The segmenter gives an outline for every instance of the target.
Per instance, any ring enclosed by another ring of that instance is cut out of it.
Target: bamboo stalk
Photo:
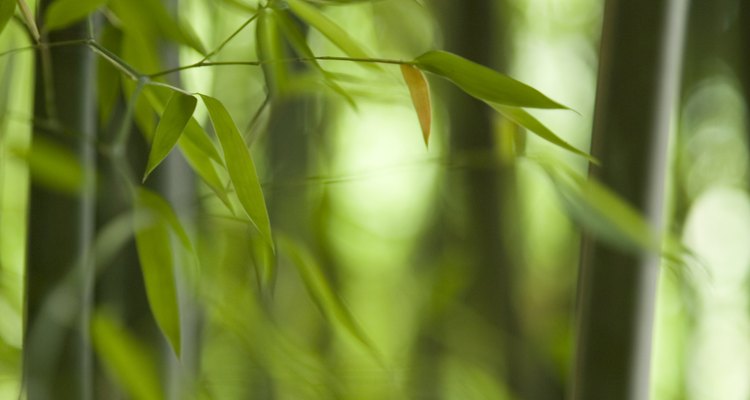
[[[94,229],[94,192],[95,154],[92,146],[95,129],[95,113],[93,83],[94,66],[91,52],[82,46],[42,48],[38,51],[35,86],[35,121],[54,120],[67,135],[56,135],[35,126],[33,142],[40,139],[54,142],[69,149],[78,159],[84,171],[84,184],[77,196],[70,197],[32,182],[30,201],[28,259],[26,274],[26,312],[24,340],[24,376],[28,399],[92,399],[91,352],[88,334],[88,325],[93,279],[92,263],[88,260]],[[51,33],[43,40],[56,42],[84,39],[88,33],[87,22],[82,22],[65,29]],[[51,300],[54,294],[68,293],[67,309]],[[41,1],[39,7],[41,16],[52,1]],[[72,325],[61,316],[67,312]]]
[[[593,169],[591,173],[644,213],[656,229],[662,229],[664,188],[667,160],[667,150],[681,67],[683,41],[687,4],[686,0],[609,0],[606,4],[600,56],[599,79],[592,141],[593,153],[602,163],[602,168]],[[647,399],[649,392],[649,373],[652,321],[660,256],[653,254],[624,254],[586,236],[583,247],[578,293],[577,350],[573,387],[573,399]]]

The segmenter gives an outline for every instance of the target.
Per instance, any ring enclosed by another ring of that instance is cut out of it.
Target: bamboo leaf
[[[68,26],[83,19],[100,7],[105,4],[108,0],[55,0],[49,7],[46,12],[45,19],[45,29],[52,30],[63,28]]]
[[[238,197],[245,211],[266,242],[273,248],[270,222],[262,190],[250,152],[245,142],[230,115],[221,102],[211,96],[201,95],[207,109],[224,152],[228,172],[233,183]]]
[[[191,167],[201,179],[217,196],[224,205],[233,213],[234,212],[232,204],[225,189],[222,181],[218,175],[214,166],[211,161],[206,155],[203,149],[197,147],[195,143],[187,139],[186,135],[182,135],[178,141],[178,145],[186,160]]]
[[[346,31],[330,19],[317,8],[300,0],[287,0],[288,5],[297,16],[317,30],[348,55],[355,58],[369,58],[368,54]]]
[[[37,183],[50,189],[75,196],[80,194],[84,184],[85,172],[75,154],[65,147],[40,137],[33,137],[31,150],[11,149],[13,154],[27,162],[32,179]]]
[[[0,33],[2,33],[5,27],[10,20],[13,16],[15,11],[16,5],[16,1],[12,0],[0,0]]]
[[[136,196],[134,229],[138,254],[150,307],[158,326],[169,342],[178,358],[180,354],[180,319],[173,263],[172,248],[168,224],[165,220],[148,205],[148,199],[144,199],[143,191],[139,191]]]
[[[518,107],[563,109],[568,108],[550,99],[539,91],[523,83],[491,69],[454,54],[443,51],[430,51],[416,58],[413,63],[420,69],[434,73],[451,81],[468,94],[485,102]]]
[[[621,249],[632,252],[649,251],[659,252],[658,237],[640,212],[626,201],[606,187],[595,180],[586,178],[573,171],[568,167],[559,163],[540,161],[541,165],[550,177],[571,217],[597,237],[606,242]]]
[[[218,164],[223,165],[223,160],[216,147],[205,131],[195,119],[191,117],[186,125],[178,143],[180,143],[184,140],[192,142],[196,148],[203,152],[211,159],[217,162]],[[162,90],[157,90],[165,88],[158,88],[150,86],[144,92],[149,103],[157,113],[163,114],[166,108],[166,104],[170,95],[168,89]]]
[[[179,139],[191,118],[197,103],[196,97],[186,95],[175,91],[167,103],[161,118],[154,134],[146,170],[143,179],[145,181],[150,173],[162,162],[171,151]]]
[[[521,126],[545,140],[555,145],[585,158],[591,162],[598,165],[599,161],[588,153],[578,149],[561,138],[553,132],[546,126],[533,116],[521,108],[504,106],[496,104],[491,104],[492,107],[508,119]]]
[[[284,48],[279,32],[277,20],[277,11],[270,8],[266,8],[259,13],[256,28],[256,44],[259,58],[269,92],[275,95],[283,91],[288,80],[288,75],[286,67]]]
[[[104,312],[98,310],[91,319],[91,335],[96,351],[106,368],[119,384],[133,399],[142,400],[157,400],[162,399],[162,392],[157,367],[148,349],[142,344],[111,316]]]
[[[328,321],[342,332],[352,337],[372,353],[376,358],[380,357],[377,350],[353,316],[342,300],[331,287],[320,266],[309,252],[288,238],[282,236],[277,239],[281,251],[293,262],[311,298]]]
[[[429,88],[427,81],[421,71],[411,65],[405,64],[401,64],[401,71],[411,96],[412,102],[416,111],[422,131],[425,145],[428,146],[431,130],[432,109]]]
[[[186,231],[172,207],[168,202],[155,192],[142,188],[138,188],[138,200],[140,205],[149,209],[157,215],[171,228],[172,232],[176,234],[183,247],[188,251],[193,252],[193,247]]]

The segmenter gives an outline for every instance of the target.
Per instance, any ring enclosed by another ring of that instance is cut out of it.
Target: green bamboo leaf
[[[317,30],[348,55],[354,58],[369,58],[368,54],[346,31],[330,19],[317,8],[300,0],[287,0],[287,3],[295,14],[304,21]]]
[[[250,219],[266,242],[273,248],[270,222],[262,190],[250,152],[245,142],[230,115],[221,102],[211,96],[201,95],[208,110],[217,135],[223,149],[228,172],[233,183],[239,200]]]
[[[55,0],[49,7],[46,12],[45,19],[45,29],[52,30],[63,28],[68,26],[83,19],[100,7],[105,4],[109,0]]]
[[[127,391],[130,397],[137,400],[158,400],[163,399],[157,366],[151,355],[151,352],[110,315],[102,311],[97,311],[92,318],[90,327],[93,344],[99,357],[108,371],[122,388]]]
[[[269,92],[274,95],[278,94],[284,90],[288,81],[288,75],[286,62],[282,61],[287,58],[285,55],[283,43],[279,34],[277,19],[277,11],[270,8],[266,8],[259,13],[256,28],[256,44],[259,58]]]
[[[434,73],[451,81],[468,94],[485,102],[518,107],[563,109],[567,109],[567,107],[550,99],[539,91],[523,83],[491,69],[454,54],[443,51],[430,51],[416,58],[413,63],[420,69]]]
[[[145,173],[143,179],[145,181],[149,175],[166,157],[171,151],[179,139],[191,118],[197,103],[196,97],[186,95],[179,92],[174,92],[167,103],[152,140],[151,148]]]
[[[306,38],[288,12],[279,10],[277,14],[277,23],[286,38],[299,56],[306,59],[322,74],[326,84],[329,88],[342,97],[351,106],[356,109],[356,104],[354,100],[339,84],[334,81],[332,74],[325,70],[315,58],[315,55],[309,46]]]
[[[545,140],[555,145],[585,158],[594,164],[599,165],[599,161],[594,157],[587,153],[578,149],[558,136],[533,116],[521,108],[504,106],[496,104],[491,104],[492,107],[508,119],[521,126]]]
[[[75,154],[65,147],[40,137],[33,137],[31,150],[12,148],[11,153],[27,162],[32,179],[37,183],[50,189],[75,196],[80,194],[85,181],[85,172]]]
[[[538,161],[550,177],[571,217],[597,237],[606,242],[623,250],[634,252],[647,251],[660,252],[658,237],[640,212],[626,201],[605,186],[593,179],[587,179],[561,163],[554,163],[546,161]]]
[[[353,338],[379,359],[379,353],[342,300],[331,287],[320,266],[308,251],[286,237],[281,236],[276,239],[280,249],[292,262],[296,268],[310,296],[327,320],[338,329]]]
[[[205,153],[209,158],[223,166],[223,160],[216,147],[204,130],[194,118],[190,118],[178,142],[189,141],[198,149]],[[171,91],[165,88],[157,88],[149,85],[144,91],[145,96],[151,106],[158,114],[163,114],[166,108],[166,105],[171,94]]]
[[[0,0],[0,33],[2,33],[5,27],[10,20],[13,16],[15,11],[16,5],[16,1],[12,0]]]
[[[185,229],[179,220],[177,215],[170,204],[158,194],[145,188],[138,188],[138,201],[140,205],[151,210],[159,216],[171,229],[174,234],[176,234],[183,247],[188,251],[193,252],[193,247],[190,239]]]
[[[234,210],[232,204],[225,189],[225,186],[218,175],[212,162],[206,155],[203,149],[197,147],[195,143],[187,139],[186,135],[182,135],[178,141],[178,145],[186,160],[191,167],[201,179],[214,193],[225,206],[234,214]]]
[[[134,227],[137,250],[150,307],[158,326],[168,340],[178,357],[180,353],[180,319],[173,262],[171,241],[168,223],[147,204],[148,200],[143,198],[143,192],[139,191],[136,197]]]

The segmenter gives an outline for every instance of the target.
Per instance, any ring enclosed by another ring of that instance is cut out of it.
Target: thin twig
[[[219,45],[219,46],[212,51],[205,55],[198,63],[203,63],[207,61],[211,57],[219,52],[246,27],[253,21],[257,18],[259,14],[257,12],[246,21],[223,41]]]

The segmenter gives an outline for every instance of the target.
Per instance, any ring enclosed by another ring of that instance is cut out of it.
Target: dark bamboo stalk
[[[92,288],[93,274],[88,256],[94,230],[94,185],[93,178],[96,166],[94,149],[95,115],[93,82],[94,66],[91,53],[83,46],[40,49],[36,64],[34,121],[56,121],[61,133],[56,134],[34,124],[34,140],[48,140],[65,147],[76,155],[86,174],[84,188],[75,196],[65,195],[32,182],[30,199],[28,261],[26,273],[26,319],[24,350],[24,364],[25,386],[29,399],[91,399],[91,352],[88,335],[88,325]],[[88,23],[82,22],[63,30],[50,33],[46,40],[54,42],[87,38]],[[43,0],[38,7],[42,16],[51,1]],[[59,304],[61,299],[70,302],[64,305]]]
[[[680,0],[609,0],[606,4],[601,46],[598,87],[593,133],[593,154],[602,161],[602,167],[592,170],[592,174],[644,213],[656,229],[662,229],[662,214],[668,143],[681,68],[681,58],[687,2]],[[657,254],[624,254],[587,236],[584,240],[579,281],[577,351],[573,393],[574,399],[647,399],[649,394],[649,372],[652,322],[659,262]]]

